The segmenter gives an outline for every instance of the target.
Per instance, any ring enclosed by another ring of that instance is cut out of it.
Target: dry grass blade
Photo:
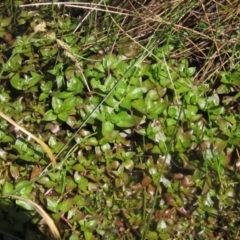
[[[55,240],[60,240],[61,238],[60,234],[56,226],[53,221],[45,211],[37,204],[32,201],[32,200],[24,198],[24,197],[13,195],[4,195],[4,197],[8,197],[16,199],[22,201],[30,206],[36,210],[41,216],[45,221],[49,227],[50,230]]]
[[[2,112],[0,112],[0,116],[7,121],[17,128],[23,132],[31,138],[35,140],[38,144],[40,144],[45,151],[48,155],[50,159],[53,166],[56,166],[56,160],[52,152],[48,146],[41,140],[31,133],[29,132],[25,129],[19,125],[9,117]]]
[[[109,5],[107,10],[106,7],[106,5],[98,3],[91,3],[77,2],[79,3],[73,2],[48,2],[44,3],[39,3],[25,4],[18,6],[21,7],[31,7],[36,6],[34,7],[50,5],[55,5],[60,6],[58,5],[63,5],[67,7],[71,7],[84,9],[89,10],[94,10],[111,13],[116,14],[120,14],[126,16],[132,16],[131,11],[126,10],[128,9],[123,9],[118,7],[110,6]]]

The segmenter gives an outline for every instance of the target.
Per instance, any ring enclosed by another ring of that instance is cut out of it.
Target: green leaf
[[[2,192],[2,194],[8,194],[12,192],[13,190],[13,184],[7,181],[5,181],[3,185]]]
[[[177,141],[176,142],[175,147],[177,151],[182,153],[183,152],[191,146],[191,134],[189,133],[184,133],[182,129],[180,128],[177,133],[176,137]]]
[[[15,189],[20,189],[19,192],[22,195],[28,196],[31,193],[32,189],[32,184],[31,182],[26,180],[22,180],[22,181],[17,184],[16,183]]]
[[[186,74],[189,78],[190,77],[194,75],[196,71],[196,67],[190,67],[186,69]]]
[[[92,240],[93,239],[93,235],[92,232],[84,231],[84,234],[85,240]]]
[[[68,86],[67,90],[70,91],[74,92],[74,94],[77,94],[82,92],[83,90],[84,85],[82,83],[78,78],[74,77],[70,79],[67,82],[67,88]]]
[[[161,90],[164,90],[166,88],[159,88],[158,86],[158,89],[148,90],[147,95],[146,93],[146,97],[147,101],[150,101],[159,100],[159,97],[162,97],[162,94],[159,93],[162,91],[163,92],[165,93],[166,92]]]
[[[214,94],[211,96],[209,96],[207,100],[208,104],[208,108],[214,107],[218,107],[219,106],[220,98],[219,100],[219,95],[218,94]]]
[[[129,86],[127,90],[127,96],[131,98],[132,99],[137,99],[142,97],[143,93],[147,92],[147,88],[143,87],[141,87]]]
[[[75,117],[73,116],[68,116],[68,118],[66,122],[69,126],[73,128],[76,123],[77,125],[77,121]]]
[[[187,119],[191,120],[195,117],[198,110],[198,108],[196,106],[192,105],[187,105],[187,107],[184,111],[184,113]]]
[[[52,54],[51,51],[52,50],[48,47],[49,48],[40,48],[40,51],[39,49],[41,56],[42,54],[42,57],[46,59],[46,58],[50,58]],[[54,73],[50,71],[52,70],[50,70],[48,71],[51,73]]]
[[[85,200],[84,197],[77,195],[76,194],[74,198],[75,204],[79,207],[80,207],[88,205],[86,198]]]
[[[98,141],[97,138],[93,137],[92,137],[90,138],[89,138],[84,141],[86,144],[86,145],[93,146],[97,146],[98,145]]]
[[[62,100],[58,98],[53,96],[52,99],[52,106],[54,110],[54,112],[58,113],[58,111],[61,107],[63,103],[63,101]]]
[[[147,127],[147,128],[146,132],[148,137],[151,139],[156,142],[160,142],[160,141],[164,142],[166,141],[166,137],[164,133],[163,128],[160,122],[155,120],[153,120]]]
[[[35,85],[40,81],[43,79],[43,75],[38,74],[33,72],[31,72],[32,77],[28,78],[27,81],[28,88],[29,88]]]
[[[198,102],[198,97],[196,93],[191,91],[190,91],[185,95],[186,103],[189,104],[197,104]]]
[[[127,110],[131,109],[131,97],[127,96],[129,97],[125,97],[120,103],[120,105],[122,108],[129,109]]]
[[[53,69],[47,71],[52,74],[56,77],[57,87],[58,89],[61,88],[62,84],[63,86],[64,80],[63,65],[63,63],[58,63],[60,64],[55,65]],[[52,56],[51,55],[51,52],[50,55],[48,57]],[[46,53],[44,54],[48,54],[50,53]]]
[[[240,137],[236,137],[231,139],[230,138],[229,143],[237,146],[240,147]]]
[[[167,71],[159,71],[158,76],[160,78],[160,82],[161,86],[166,87],[167,87],[172,84],[171,81],[170,77],[168,75]]]
[[[4,28],[5,27],[9,26],[11,22],[12,18],[13,17],[10,17],[2,19],[1,20],[0,26]]]
[[[19,167],[15,165],[11,165],[10,168],[10,172],[12,177],[16,180],[17,180],[20,174]]]
[[[21,207],[29,211],[34,210],[34,208],[30,205],[24,201],[20,200],[16,200],[16,204]]]
[[[79,240],[79,238],[76,234],[72,234],[69,239],[70,240]]]
[[[95,230],[96,227],[98,223],[99,222],[95,219],[91,220],[88,220],[86,224],[86,227],[89,229]]]
[[[41,90],[46,93],[49,94],[51,90],[53,85],[52,81],[46,81],[48,82],[43,82],[41,85]]]
[[[226,94],[230,92],[231,92],[231,87],[233,86],[225,84],[221,84],[217,89],[216,93],[221,94]]]
[[[221,106],[216,106],[218,107],[213,107],[209,109],[209,113],[210,112],[215,115],[217,116],[221,114],[224,114],[225,112],[225,108]],[[214,118],[215,120],[215,117]]]
[[[127,85],[125,81],[121,81],[118,85],[115,90],[115,96],[119,99],[117,100],[121,100],[125,94],[126,93]]]
[[[231,131],[230,131],[231,129],[234,130],[234,128],[230,122],[225,119],[224,119],[219,116],[218,115],[217,121],[219,128],[224,134],[230,137],[231,135]]]
[[[92,78],[90,81],[91,87],[94,89],[99,89],[99,87],[101,84],[100,80],[96,79],[97,78]],[[106,90],[101,88],[101,89],[104,93],[105,91]]]
[[[68,118],[69,114],[66,112],[62,112],[57,115],[60,120],[66,122]]]
[[[57,210],[58,205],[58,201],[52,198],[47,198],[47,209],[48,209],[53,212],[56,212]]]
[[[119,103],[114,97],[115,96],[110,95],[106,100],[105,102],[111,107],[116,107],[120,104]]]
[[[84,178],[80,178],[80,180],[78,182],[78,186],[79,190],[83,191],[84,193],[87,189],[88,184],[88,180]]]
[[[1,142],[5,143],[10,142],[14,141],[12,140],[14,139],[10,136],[7,136],[4,132],[0,131],[0,138]]]
[[[174,119],[178,119],[180,111],[180,110],[178,106],[170,106],[168,109],[168,116],[169,116]]]
[[[83,172],[87,170],[81,165],[83,164],[76,164],[71,168],[79,172]]]
[[[111,133],[114,129],[114,124],[110,123],[112,122],[106,121],[108,122],[103,122],[102,125],[102,135],[105,136]]]
[[[132,160],[128,159],[123,163],[125,168],[128,170],[132,171],[134,167],[134,164]]]
[[[48,143],[48,145],[52,148],[53,148],[58,145],[58,143],[55,137],[53,135],[49,138]]]
[[[73,113],[71,114],[75,113],[76,99],[73,95],[72,97],[68,97],[68,98],[64,100],[62,108],[65,108],[62,110],[64,110],[69,113]]]
[[[122,111],[117,114],[119,120],[116,124],[117,126],[122,127],[131,127],[135,125],[133,117],[126,112],[124,111]]]
[[[221,77],[221,82],[228,84],[234,85],[238,85],[239,87],[240,83],[240,75],[239,71],[234,71],[233,73],[227,72],[222,72],[220,73]]]
[[[15,74],[11,79],[10,82],[13,87],[18,90],[23,90],[25,84],[25,80],[21,78],[20,77],[19,73]]]
[[[7,67],[8,66],[12,69],[10,70],[14,72],[16,71],[21,67],[22,61],[22,56],[21,58],[20,54],[16,54],[10,61],[10,62],[7,63]]]
[[[61,99],[68,99],[73,97],[73,93],[72,92],[68,92],[64,91],[65,92],[57,92],[57,94],[55,96]]]
[[[226,147],[228,142],[221,139],[216,139],[213,145],[213,153],[217,155],[218,154],[224,153],[223,152]]]
[[[3,92],[1,93],[0,94],[0,102],[8,102],[10,98],[9,94],[7,92]]]
[[[14,146],[12,147],[18,151],[19,155],[17,155],[21,158],[22,156],[24,161],[25,158],[24,157],[28,158],[29,156],[30,160],[31,161],[32,161],[31,159],[34,154],[34,150],[28,146],[28,145],[24,140],[18,139],[17,139]]]
[[[156,116],[152,118],[155,118],[160,114],[167,108],[168,104],[164,102],[154,101],[147,101],[147,103],[148,113],[152,116]]]
[[[108,75],[106,79],[105,80],[104,85],[106,90],[109,91],[112,89],[116,81],[116,80],[112,75]]]
[[[23,154],[25,155],[22,154],[20,154],[18,155],[19,159],[29,162],[37,162],[38,160],[34,158],[32,157],[34,156]]]
[[[201,110],[205,110],[207,106],[207,100],[204,98],[199,98],[198,103],[199,106]]]
[[[53,110],[50,110],[46,112],[43,118],[44,121],[53,121],[57,119],[57,115],[53,113]]]
[[[71,199],[64,199],[64,201],[62,201],[62,202],[58,204],[58,210],[64,213],[64,212],[68,212],[71,208],[73,204],[73,199],[69,198]]]
[[[105,144],[101,146],[101,148],[102,152],[107,153],[109,153],[111,149],[111,147],[109,143],[105,143]]]
[[[131,106],[140,112],[144,114],[148,113],[147,112],[147,106],[146,102],[142,99],[136,99],[138,100],[134,100],[131,105],[133,105]]]
[[[42,101],[46,99],[47,97],[48,99],[49,94],[47,93],[42,92],[39,96],[39,101]]]
[[[158,240],[159,238],[158,234],[155,232],[149,231],[147,235],[146,239],[153,240]]]

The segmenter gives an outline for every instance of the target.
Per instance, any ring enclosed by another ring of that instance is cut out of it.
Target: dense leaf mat
[[[5,1],[0,7],[0,175],[0,239],[59,239],[51,219],[57,227],[62,239],[238,239],[239,235],[239,186],[240,106],[239,101],[240,71],[239,14],[238,1],[161,1],[154,5],[154,1],[132,1],[106,1],[79,3],[69,7],[69,3],[59,5],[19,6],[29,1]],[[34,140],[28,132],[34,134]]]

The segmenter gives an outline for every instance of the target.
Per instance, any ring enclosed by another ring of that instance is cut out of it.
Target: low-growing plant
[[[0,142],[0,234],[3,239],[37,239],[49,238],[55,239],[214,239],[237,238],[238,232],[239,128],[239,59],[238,52],[239,44],[237,3],[206,1],[201,3],[190,1],[188,7],[180,1],[172,4],[162,1],[153,5],[153,1],[141,2],[101,1],[97,3],[36,3],[25,6],[19,2],[4,3],[0,15],[1,20],[0,29],[0,62],[1,66],[0,79]],[[229,39],[225,38],[224,32],[230,34]]]

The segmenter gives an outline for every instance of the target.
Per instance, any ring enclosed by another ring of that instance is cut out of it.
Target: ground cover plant
[[[135,1],[101,1],[72,2],[2,1],[0,11],[0,196],[0,239],[88,239],[239,239],[239,174],[240,118],[239,111],[240,61],[239,48],[240,14],[238,1]]]

